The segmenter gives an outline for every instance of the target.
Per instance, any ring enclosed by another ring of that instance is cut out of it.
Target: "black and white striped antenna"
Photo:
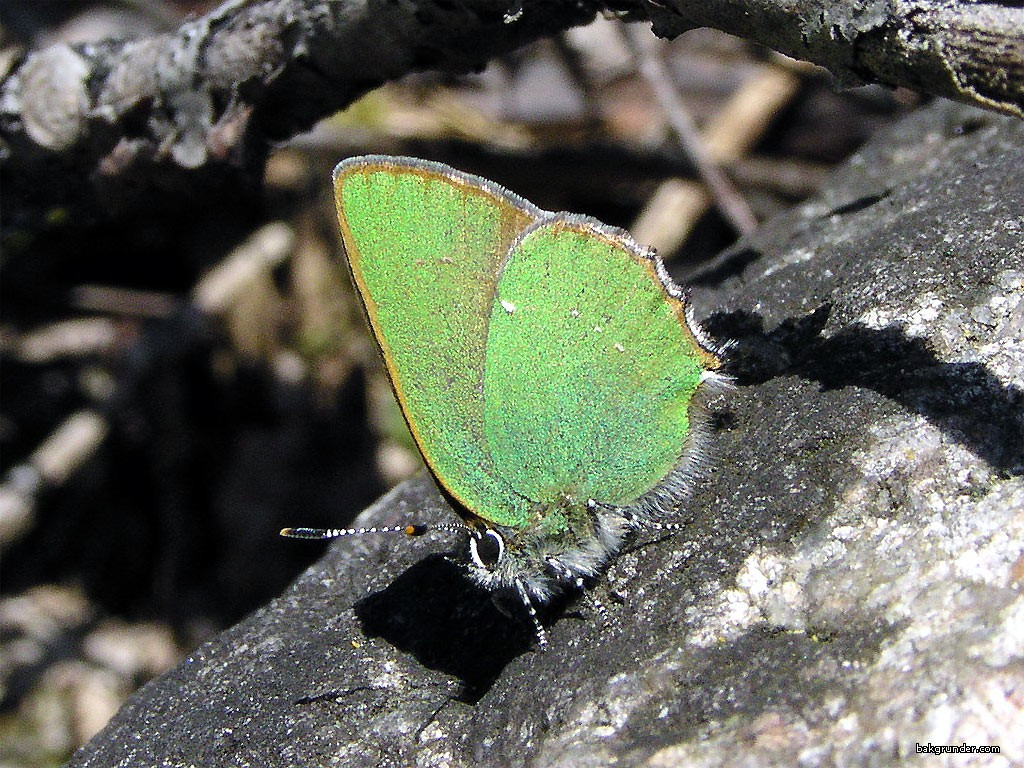
[[[355,528],[324,528],[290,527],[283,528],[280,532],[281,536],[291,538],[321,540],[357,535],[387,533],[403,533],[411,537],[418,537],[432,531],[464,532],[468,529],[463,525],[431,524],[407,524],[396,526],[379,526]]]

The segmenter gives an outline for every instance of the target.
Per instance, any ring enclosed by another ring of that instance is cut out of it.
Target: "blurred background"
[[[281,592],[323,546],[278,538],[284,525],[343,526],[381,493],[420,468],[419,459],[395,404],[339,252],[329,180],[332,166],[347,156],[372,152],[411,155],[442,161],[495,180],[544,208],[588,213],[658,248],[678,282],[714,283],[743,267],[742,257],[721,265],[714,257],[758,222],[812,194],[829,172],[873,133],[918,105],[916,94],[873,87],[838,91],[826,73],[717,32],[697,29],[671,42],[656,40],[647,27],[604,19],[536,44],[466,77],[415,76],[373,91],[347,109],[271,151],[262,184],[211,206],[164,200],[117,223],[75,222],[56,210],[40,232],[10,223],[0,185],[0,725],[0,766],[57,766],[106,722],[134,690],[184,658],[192,648]],[[60,41],[75,43],[158,34],[215,4],[166,0],[0,2],[0,74],[23,52]]]

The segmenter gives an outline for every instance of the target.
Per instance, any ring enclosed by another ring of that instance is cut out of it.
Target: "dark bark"
[[[650,13],[656,35],[672,38],[691,28],[709,26],[758,42],[796,58],[824,66],[846,84],[879,83],[905,87],[974,104],[1020,116],[1024,115],[1024,8],[1013,2],[956,2],[952,0],[845,0],[824,3],[808,0],[653,0]]]

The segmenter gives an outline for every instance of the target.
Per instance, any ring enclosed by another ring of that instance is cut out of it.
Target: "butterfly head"
[[[578,502],[568,495],[562,495],[556,503],[538,507],[530,519],[520,526],[495,525],[482,520],[470,526],[468,573],[473,580],[488,591],[516,590],[525,592],[533,603],[544,604],[561,593],[595,577],[618,551],[630,526],[627,519],[610,508],[591,501]]]

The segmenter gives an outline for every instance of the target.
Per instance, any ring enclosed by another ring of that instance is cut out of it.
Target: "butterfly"
[[[513,594],[527,611],[542,649],[548,642],[536,608],[569,589],[583,590],[619,552],[633,530],[677,527],[666,521],[686,499],[708,435],[700,397],[729,384],[721,370],[724,348],[710,340],[694,321],[683,290],[673,283],[656,252],[635,242],[628,233],[583,215],[547,212],[495,183],[439,163],[404,157],[362,156],[339,163],[333,177],[341,237],[348,264],[401,409],[432,476],[462,521],[455,525],[354,529],[285,528],[284,537],[325,538],[384,531],[420,535],[433,528],[468,532],[467,572],[473,581],[497,595]]]

